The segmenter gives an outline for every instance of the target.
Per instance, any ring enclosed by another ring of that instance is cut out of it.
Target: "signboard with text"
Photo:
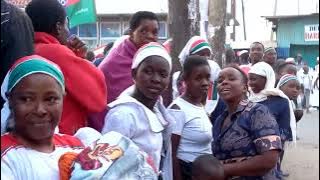
[[[314,24],[312,25],[306,25],[304,26],[305,30],[304,33],[304,37],[305,41],[319,41],[319,24]]]

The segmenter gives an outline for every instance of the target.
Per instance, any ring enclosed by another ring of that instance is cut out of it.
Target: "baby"
[[[212,155],[203,155],[201,156],[200,156],[193,162],[192,177],[193,180],[224,180],[224,171],[222,163]]]

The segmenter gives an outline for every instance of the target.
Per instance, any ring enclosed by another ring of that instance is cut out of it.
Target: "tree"
[[[200,34],[200,28],[199,24],[200,20],[199,7],[199,0],[169,0],[169,15],[168,19],[169,29],[169,34],[172,39],[171,50],[171,55],[173,64],[173,68],[172,73],[181,70],[181,66],[179,62],[179,57],[178,59],[179,54],[187,42],[192,36]],[[171,82],[168,90],[164,95],[164,99],[166,105],[172,101],[172,84]]]
[[[226,11],[227,1],[225,0],[209,0],[209,24],[211,24],[214,28],[214,33],[213,37],[209,40],[213,48],[213,52],[215,55],[215,59],[220,66],[221,67],[225,66],[224,65],[223,61],[223,57],[225,49],[226,29]]]

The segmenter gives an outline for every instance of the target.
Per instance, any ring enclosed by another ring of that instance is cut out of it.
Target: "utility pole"
[[[246,30],[245,15],[244,2],[245,1],[241,0],[242,6],[242,14],[243,24],[244,38],[245,42],[247,38],[246,37]]]
[[[181,65],[180,65],[178,56],[185,45],[190,38],[195,35],[200,35],[200,21],[199,4],[199,0],[169,0],[169,18],[168,16],[169,32],[170,38],[172,38],[171,51],[172,62],[173,66],[172,73],[176,72],[181,70]],[[166,93],[165,91],[163,96],[165,105],[170,105],[167,103],[171,103],[172,99],[172,84],[171,82]]]
[[[223,62],[223,57],[225,49],[226,31],[226,15],[227,1],[225,0],[210,0],[209,3],[209,22],[214,28],[214,34],[210,41],[213,47],[213,52],[215,56],[215,58],[214,58],[220,66],[221,67],[223,67],[224,63]]]
[[[278,0],[275,0],[274,8],[273,15],[274,16],[276,16],[277,10]],[[272,27],[271,32],[270,42],[271,41],[273,41],[273,36],[275,32],[274,31]]]
[[[231,38],[234,42],[236,39],[236,27],[235,29],[236,25],[235,27],[236,12],[236,0],[231,0],[231,13],[233,20],[233,26],[232,24],[233,28],[233,31],[231,35]]]

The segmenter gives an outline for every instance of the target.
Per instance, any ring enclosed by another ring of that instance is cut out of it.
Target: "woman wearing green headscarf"
[[[55,134],[54,132],[60,120],[62,112],[63,100],[65,92],[64,78],[62,73],[58,66],[51,62],[39,56],[28,56],[18,60],[9,71],[2,86],[2,95],[5,95],[8,103],[9,111],[2,111],[1,116],[6,115],[2,112],[8,112],[12,123],[7,133],[1,136],[1,176],[7,179],[59,179],[59,174],[58,161],[61,155],[67,152],[73,152],[83,148],[82,142],[74,137],[60,134]]]

